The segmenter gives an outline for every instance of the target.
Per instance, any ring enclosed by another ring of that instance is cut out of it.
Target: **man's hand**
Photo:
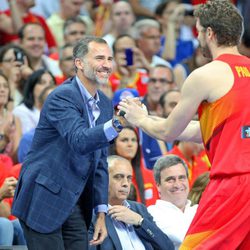
[[[97,218],[96,225],[95,223],[95,228],[93,236],[93,239],[88,243],[91,245],[98,245],[102,243],[106,237],[107,236],[107,232],[105,222],[105,213],[98,213]]]
[[[125,112],[124,118],[125,117],[129,123],[135,126],[140,127],[140,124],[142,124],[145,117],[146,118],[148,116],[148,112],[146,106],[140,102],[138,98],[125,98],[120,103],[119,102],[118,109]]]
[[[121,206],[117,205],[115,206],[114,206],[108,210],[108,214],[112,217],[111,218],[116,220],[121,221],[127,224],[131,224],[137,226],[142,218],[143,217],[139,214],[135,212],[124,206]]]

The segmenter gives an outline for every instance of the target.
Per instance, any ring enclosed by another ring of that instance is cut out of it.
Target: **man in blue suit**
[[[118,118],[113,117],[112,103],[98,88],[100,84],[106,84],[112,71],[113,59],[111,50],[103,39],[94,37],[87,37],[77,43],[73,51],[76,75],[54,90],[48,97],[41,112],[39,123],[36,129],[31,149],[23,165],[15,195],[12,213],[19,218],[23,227],[29,250],[37,249],[56,250],[68,249],[73,250],[88,249],[88,237],[87,230],[90,225],[93,207],[96,210],[97,219],[91,244],[100,244],[106,236],[105,215],[107,211],[108,193],[107,148],[122,128]]]
[[[106,223],[108,230],[108,236],[100,246],[91,246],[91,250],[99,249],[100,250],[120,250],[125,249],[129,250],[133,249],[138,250],[151,250],[155,249],[164,250],[174,250],[174,245],[170,240],[155,224],[152,217],[148,212],[146,207],[140,203],[126,200],[129,195],[133,172],[131,164],[128,160],[119,156],[113,155],[108,157],[109,183],[109,207],[108,214],[106,217]],[[92,227],[96,219],[94,216],[92,220],[93,224],[90,226],[89,235],[90,239],[93,237],[94,227]]]

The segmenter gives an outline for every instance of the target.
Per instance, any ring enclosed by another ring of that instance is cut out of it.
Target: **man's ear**
[[[160,184],[158,183],[156,183],[157,191],[158,189],[159,196],[161,196],[160,188]]]
[[[75,59],[75,64],[77,68],[78,69],[83,70],[84,69],[84,65],[82,61],[83,60],[81,60],[78,58]]]
[[[214,34],[213,29],[212,31],[211,27],[208,27],[206,31],[208,37],[211,39]]]

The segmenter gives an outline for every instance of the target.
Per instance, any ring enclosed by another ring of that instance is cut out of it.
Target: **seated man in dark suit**
[[[174,249],[173,243],[169,239],[155,224],[151,215],[147,212],[147,208],[143,204],[136,202],[126,200],[129,194],[133,171],[132,172],[132,167],[129,161],[119,156],[114,155],[108,157],[109,181],[109,207],[108,214],[106,217],[106,224],[108,232],[108,236],[97,249],[106,250],[120,250],[125,249],[129,250],[134,249],[138,250],[165,249],[167,250]],[[94,230],[93,226],[96,218],[93,218],[89,233],[89,238],[92,239],[92,235]],[[96,249],[96,245],[89,248],[92,250]]]

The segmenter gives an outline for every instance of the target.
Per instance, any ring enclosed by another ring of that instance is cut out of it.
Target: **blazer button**
[[[80,193],[81,192],[77,191],[76,190],[75,195],[79,195]]]

